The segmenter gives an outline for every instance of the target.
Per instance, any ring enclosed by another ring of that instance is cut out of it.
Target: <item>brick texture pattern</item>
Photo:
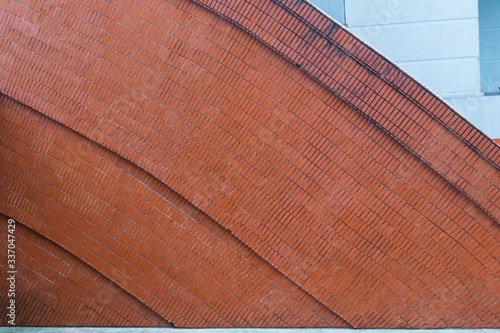
[[[73,254],[175,326],[237,326],[472,327],[500,327],[500,147],[401,70],[303,1],[255,0],[224,1],[152,0],[37,1],[11,0],[0,3],[2,122],[2,187],[0,210]]]
[[[171,318],[176,326],[198,327],[253,326],[315,327],[346,326],[344,321],[273,268],[228,232],[177,194],[139,168],[42,115],[4,96],[1,106],[6,117],[1,119],[5,146],[0,150],[5,158],[2,173],[6,190],[0,198],[5,211],[11,216],[19,216],[27,225],[80,257],[164,317]],[[21,200],[19,205],[11,204]]]
[[[17,294],[16,298],[18,312],[16,320],[17,326],[163,326],[171,326],[171,324],[98,272],[48,239],[18,223],[15,231],[16,243],[16,263],[19,280],[16,281]],[[2,253],[7,253],[7,217],[0,214],[0,228]],[[3,260],[1,264],[2,285],[0,292],[1,299],[6,299],[6,278],[5,274],[8,270]],[[0,325],[6,326],[6,307],[2,307],[0,314]]]

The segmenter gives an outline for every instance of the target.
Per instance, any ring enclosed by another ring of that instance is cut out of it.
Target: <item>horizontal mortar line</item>
[[[479,56],[460,56],[462,57],[444,58],[431,58],[421,59],[401,60],[394,60],[397,61],[399,65],[400,64],[411,63],[419,63],[417,62],[426,63],[436,62],[442,63],[448,61],[453,62],[457,62],[461,60],[479,60]]]
[[[465,21],[478,20],[478,17],[468,17],[466,18],[456,18],[444,19],[426,20],[418,21],[396,22],[381,23],[373,24],[353,25],[349,25],[349,29],[354,29],[362,27],[383,26],[394,26],[417,25],[423,25],[426,23],[441,23],[439,22],[447,23],[455,21]],[[376,20],[376,18],[373,14],[366,20]],[[397,16],[397,14],[391,14],[392,17]],[[376,13],[376,11],[373,12]]]

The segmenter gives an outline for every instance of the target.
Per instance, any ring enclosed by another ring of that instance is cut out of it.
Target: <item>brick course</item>
[[[16,283],[17,293],[16,299],[18,312],[16,320],[17,326],[167,326],[172,326],[169,322],[152,311],[111,281],[77,258],[52,242],[21,224],[17,222],[15,231],[16,243],[16,265],[19,278]],[[7,219],[6,215],[0,215],[1,225],[1,244],[2,252],[6,254],[7,244]],[[5,262],[1,262],[2,276],[2,283],[6,282],[5,272],[10,270],[5,266]],[[1,312],[0,325],[6,326],[5,306]],[[0,290],[2,300],[7,298],[6,289],[3,284]]]
[[[200,327],[251,326],[316,327],[347,326],[345,322],[273,268],[229,233],[170,189],[137,167],[40,114],[4,96],[0,105],[5,116],[1,120],[5,142],[1,151],[6,160],[2,173],[6,190],[0,198],[4,210],[11,216],[20,216],[21,221],[44,236],[66,248],[162,316],[173,319],[175,326]]]

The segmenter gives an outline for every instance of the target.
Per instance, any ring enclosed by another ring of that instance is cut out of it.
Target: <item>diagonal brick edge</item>
[[[44,112],[48,113],[57,118],[59,117],[61,122],[65,122],[69,126],[74,126],[78,130],[83,132],[90,136],[93,140],[104,142],[104,144],[111,149],[118,150],[122,154],[127,157],[135,160],[139,164],[144,166],[144,168],[149,169],[154,174],[158,174],[160,179],[168,183],[175,185],[174,187],[198,206],[203,208],[213,216],[220,222],[225,226],[229,228],[233,233],[237,234],[240,238],[244,239],[248,242],[249,246],[252,246],[256,251],[260,251],[260,253],[276,266],[281,268],[280,270],[284,271],[296,281],[312,292],[317,297],[324,300],[322,301],[328,304],[328,296],[331,300],[333,295],[329,294],[325,297],[323,291],[319,292],[313,292],[314,285],[311,286],[311,282],[307,280],[311,277],[316,280],[317,273],[312,275],[314,268],[318,266],[308,264],[307,260],[301,261],[303,258],[292,257],[284,258],[287,260],[283,260],[277,256],[277,254],[272,251],[269,246],[264,243],[257,243],[261,241],[259,238],[255,239],[255,234],[256,236],[258,231],[261,235],[256,237],[262,237],[266,241],[273,242],[277,241],[282,242],[282,240],[273,238],[274,236],[264,233],[259,230],[252,230],[253,235],[251,234],[245,234],[245,230],[241,231],[241,226],[237,223],[231,222],[231,217],[224,211],[225,207],[219,207],[215,204],[213,199],[215,198],[214,194],[219,194],[216,192],[220,190],[216,187],[212,188],[199,187],[202,189],[201,193],[196,193],[196,189],[190,188],[186,188],[186,184],[184,182],[185,179],[189,179],[194,176],[189,173],[182,174],[181,178],[180,176],[181,181],[170,174],[168,170],[162,169],[161,170],[162,166],[155,164],[159,161],[149,162],[143,155],[141,158],[141,151],[137,151],[129,150],[128,149],[130,142],[134,147],[137,143],[135,141],[131,141],[125,144],[120,143],[116,141],[116,137],[113,137],[114,133],[109,136],[109,130],[111,125],[106,124],[101,126],[101,123],[85,124],[84,120],[86,117],[84,114],[85,110],[80,109],[72,100],[73,97],[67,97],[69,96],[73,96],[79,100],[83,99],[81,93],[76,92],[75,95],[74,90],[68,94],[67,92],[63,92],[64,98],[63,96],[64,101],[68,103],[77,110],[79,110],[72,114],[57,114],[58,112],[57,107],[67,108],[63,106],[64,102],[58,101],[56,96],[61,93],[64,89],[72,89],[71,81],[63,81],[71,85],[64,87],[60,86],[56,83],[52,82],[46,80],[47,77],[45,73],[41,72],[38,72],[39,77],[38,78],[43,80],[47,84],[42,87],[44,94],[40,94],[41,91],[39,91],[34,95],[28,91],[28,95],[23,89],[30,89],[34,88],[28,85],[24,85],[21,87],[15,85],[16,79],[20,77],[16,71],[19,70],[23,71],[25,74],[23,75],[32,75],[20,66],[19,65],[24,61],[26,61],[25,55],[19,53],[20,58],[15,59],[11,57],[7,57],[5,62],[8,66],[7,68],[9,71],[9,79],[12,78],[11,82],[3,81],[5,90],[11,94],[15,94],[18,96],[15,98],[20,98],[43,111]],[[434,310],[431,310],[433,305],[431,303],[427,304],[426,302],[423,303],[425,307],[431,306],[431,309],[427,308],[423,309],[419,315],[415,316],[414,311],[418,311],[422,305],[420,303],[419,296],[416,295],[414,300],[412,297],[406,297],[405,301],[409,303],[413,303],[413,305],[409,305],[411,309],[405,311],[399,315],[406,316],[407,320],[406,323],[403,321],[397,321],[397,316],[394,316],[394,310],[397,309],[399,312],[401,309],[399,304],[396,308],[390,309],[392,310],[386,312],[387,308],[384,309],[383,301],[377,304],[374,309],[368,308],[366,305],[362,306],[358,304],[359,300],[354,301],[352,304],[356,304],[357,309],[346,309],[341,306],[336,305],[332,305],[332,307],[342,310],[340,312],[346,315],[356,317],[360,326],[362,323],[365,325],[408,325],[412,326],[437,325],[486,325],[484,321],[480,324],[476,323],[472,324],[475,319],[471,319],[467,324],[461,321],[457,318],[446,322],[448,323],[438,321],[443,319],[448,320],[444,315],[442,319],[433,318],[433,316],[440,316],[432,312]],[[459,208],[455,211],[450,211],[441,215],[445,222],[441,222],[441,218],[436,218],[442,213],[438,212],[427,212],[430,214],[425,218],[430,218],[435,224],[423,228],[423,230],[432,230],[435,235],[436,231],[435,228],[438,228],[437,232],[442,233],[446,230],[450,232],[454,237],[447,241],[453,246],[457,246],[462,247],[465,249],[469,248],[469,251],[474,251],[470,245],[470,241],[461,240],[461,244],[457,244],[455,239],[458,235],[454,234],[457,229],[454,226],[453,229],[449,229],[450,223],[463,223],[463,226],[457,230],[466,230],[461,228],[467,228],[467,232],[469,232],[470,225],[467,224],[472,220],[476,221],[480,225],[474,228],[479,228],[471,233],[477,232],[481,228],[487,228],[486,235],[490,234],[494,241],[495,237],[496,238],[494,229],[490,230],[489,220],[476,211],[474,207],[470,207],[465,203],[460,203],[460,205],[464,205],[470,208]],[[381,251],[381,253],[376,252],[375,257],[370,259],[373,260],[378,256],[381,256],[386,258],[384,261],[388,258],[405,261],[405,260],[398,257],[401,255],[407,254],[413,255],[413,251],[419,250],[415,248],[411,248],[416,245],[410,245],[413,246],[407,249],[406,244],[411,244],[412,241],[408,242],[404,237],[402,244],[395,244],[396,246],[403,250],[403,253],[399,254],[395,258],[385,252],[387,251],[384,244],[380,244],[377,238],[373,241],[369,239],[362,239],[362,243],[367,242],[371,246],[376,246],[374,247],[370,247],[370,250]],[[460,196],[455,193],[450,189],[446,189],[442,186],[445,186],[439,178],[435,178],[435,175],[432,175],[433,179],[430,184],[432,184],[431,188],[438,190],[437,196],[445,193],[451,196],[454,200],[458,200],[458,202],[462,202]],[[420,230],[414,226],[420,225],[421,221],[417,220],[412,220],[409,224],[403,227],[400,223],[394,224],[397,228],[404,228],[402,229],[396,229],[401,232],[408,237],[407,231],[405,228],[412,230],[416,229]],[[314,225],[315,224],[314,228],[318,228],[321,232],[330,231],[327,229],[323,229],[326,227],[316,224],[317,220],[311,220],[310,217],[307,217],[305,226],[308,226],[308,224]],[[325,141],[320,137],[311,135],[310,140],[316,145],[325,147]],[[421,213],[427,214],[426,210],[430,208],[424,207],[422,203],[415,201],[412,205]],[[389,150],[390,154],[395,154],[398,158],[405,155],[396,147],[391,145]],[[411,161],[411,166],[417,169],[419,173],[424,173],[426,174],[430,172],[420,166],[419,167],[417,162]],[[480,254],[481,261],[489,267],[494,271],[496,276],[496,266],[490,266],[493,261],[490,259],[484,261],[483,254]],[[433,199],[430,198],[429,189],[426,189],[425,192],[419,194],[426,198],[430,202],[439,202],[439,200],[435,198]],[[334,99],[333,101],[330,99],[329,102],[337,108],[337,110],[344,111],[342,110],[346,107]],[[362,125],[362,129],[371,135],[375,136],[380,135],[373,131],[373,129],[366,125]],[[178,43],[174,49],[182,54],[183,53],[185,54],[186,50],[182,43]],[[322,221],[331,229],[331,224],[328,224],[329,220],[323,217],[315,215],[314,219],[316,218]],[[373,270],[369,273],[377,275],[377,272],[380,268],[379,272],[383,272],[383,267],[375,265],[375,272]],[[308,240],[309,244],[324,244],[318,238],[317,241],[313,238]],[[345,217],[351,220],[356,220],[356,217],[352,215],[340,215],[337,217]],[[458,260],[458,264],[460,265],[460,257],[454,250],[452,257],[456,258],[453,260]],[[55,75],[55,77],[62,78],[59,73],[55,73],[49,70],[48,75],[51,76]],[[390,314],[386,316],[385,320],[390,319],[384,322],[384,318],[376,317],[385,312],[390,313]],[[443,244],[439,243],[430,243],[434,246],[448,246],[446,242],[443,241]],[[326,94],[317,89],[315,93],[323,94],[322,96],[325,98],[331,98]],[[390,145],[387,140],[387,138],[382,136],[380,139],[384,144]],[[40,63],[41,67],[50,66],[43,62],[43,59],[37,59]],[[318,120],[318,113],[314,114],[309,114],[313,120]],[[49,104],[44,98],[39,97],[40,95],[45,96],[50,96],[50,102]],[[144,16],[145,10],[140,8],[137,11],[137,13],[142,13],[138,15]],[[368,232],[365,230],[356,230],[355,226],[355,233],[359,232],[361,235]],[[366,295],[361,287],[357,289],[361,294],[363,298]],[[439,267],[436,271],[436,276],[440,276],[442,271]],[[182,4],[183,8],[188,8],[192,9],[192,5],[191,7],[184,2]],[[112,120],[115,119],[120,124],[120,117],[116,117],[111,113],[110,115],[117,118],[111,118]],[[335,225],[335,230],[339,230],[341,231],[344,226],[339,226]],[[411,201],[415,197],[409,196],[405,196],[405,199]],[[364,304],[370,304],[371,301],[369,297],[368,299],[362,300],[362,302],[369,302]],[[245,221],[240,216],[237,221],[243,224]],[[51,103],[56,103],[57,105],[55,109],[50,107],[50,104]],[[456,264],[453,264],[455,268],[448,268],[448,272],[452,271],[457,268]],[[391,170],[391,172],[394,172],[392,166],[388,165],[387,164],[386,168]],[[311,156],[307,155],[311,159],[315,158],[313,154],[317,154],[314,150]],[[474,236],[472,242],[476,241],[476,239],[481,239],[484,237],[478,237]],[[311,231],[306,229],[306,237],[310,237],[312,235],[307,233]],[[222,189],[227,185],[231,185],[231,183],[223,182],[224,187],[219,188]],[[485,277],[478,273],[477,278],[485,279]],[[490,254],[495,255],[496,245],[493,249]],[[459,211],[467,212],[465,216],[463,215],[458,216],[455,214],[464,214]],[[382,211],[378,211],[379,216],[385,216]],[[348,229],[353,227],[353,225],[349,225],[347,228],[348,232],[353,232]],[[115,91],[112,85],[106,84],[110,87],[111,91]],[[290,226],[296,228],[300,228],[300,224]],[[393,238],[389,237],[389,242],[397,241]],[[434,264],[430,267],[425,266],[425,269],[433,269]],[[368,222],[368,225],[370,225],[371,219],[366,220],[365,218],[364,222]],[[302,248],[298,249],[303,253],[308,253]],[[383,284],[379,286],[383,289],[388,286]],[[288,65],[287,70],[293,72],[293,70]],[[415,290],[407,290],[404,292],[411,292],[415,293]],[[229,76],[228,75],[227,79],[232,81],[233,77]],[[217,199],[220,199],[220,202],[224,202],[223,198],[217,197]],[[429,246],[427,242],[423,242],[423,246]],[[331,280],[328,281],[328,286],[332,286]],[[239,36],[236,32],[233,36],[244,38]],[[332,140],[332,136],[327,136],[328,140]],[[301,79],[307,82],[307,78],[302,77]],[[333,116],[333,112],[327,115],[329,117]],[[452,213],[454,217],[450,221],[448,220],[452,215]],[[443,287],[437,287],[441,289],[438,293],[443,291]],[[425,232],[422,237],[428,237],[431,235],[425,235]],[[148,93],[149,86],[144,90]],[[175,164],[176,161],[166,160]],[[356,185],[356,192],[358,189],[360,185]],[[376,204],[372,209],[378,209]],[[226,27],[224,31],[230,30],[231,29]],[[333,258],[329,257],[324,260],[330,260]],[[15,67],[15,71],[12,71],[11,67]],[[34,89],[40,89],[40,86],[36,87],[36,85]],[[213,197],[206,197],[207,193]],[[391,223],[398,222],[398,221],[391,220]],[[433,253],[432,248],[429,248],[429,251]],[[285,215],[287,221],[290,217]],[[320,114],[321,119],[325,114]],[[107,97],[111,97],[111,94],[107,94]],[[78,115],[78,117],[74,118],[74,114]],[[375,175],[377,171],[371,171]],[[353,211],[356,211],[356,209],[353,205]],[[343,269],[349,269],[348,265]],[[494,281],[498,278],[494,277],[492,281]],[[415,184],[410,182],[406,185]],[[14,66],[9,65],[10,61]],[[354,169],[353,171],[357,172],[358,169]],[[375,198],[372,199],[368,198],[368,200],[375,200]],[[437,257],[434,257],[433,260],[437,260]],[[32,67],[27,67],[30,69],[35,69]],[[272,135],[269,131],[267,135]],[[290,202],[286,204],[290,207]],[[478,243],[479,247],[482,247],[480,243]],[[381,277],[376,277],[381,281]],[[385,310],[380,310],[379,306]],[[407,171],[402,170],[403,174]],[[292,267],[288,266],[291,262]],[[321,166],[325,165],[323,161]],[[446,207],[444,207],[443,210],[446,211]],[[362,214],[364,214],[366,219],[366,212]],[[379,259],[373,261],[376,263]],[[492,289],[494,293],[497,290]],[[340,144],[337,140],[336,144]],[[202,179],[194,179],[198,181]],[[194,193],[190,193],[190,191],[194,191]],[[215,200],[215,202],[219,202],[219,200]],[[245,216],[245,218],[249,218],[249,216]],[[352,245],[348,243],[348,247]],[[339,274],[338,270],[335,274]],[[325,292],[329,293],[332,291],[327,291]],[[17,39],[16,43],[20,42]],[[266,204],[263,201],[262,205]],[[373,269],[371,268],[363,268],[366,269]],[[216,182],[211,184],[218,184]],[[328,238],[332,236],[327,235]],[[305,264],[307,266],[300,266]],[[84,56],[87,57],[88,53]],[[378,236],[383,238],[382,235]],[[325,278],[330,279],[328,276]],[[405,314],[408,312],[410,315]],[[425,316],[425,320],[423,317],[420,316]],[[50,76],[48,80],[51,80]],[[341,142],[340,145],[344,145]],[[163,161],[163,162],[165,166],[165,161]],[[423,189],[419,189],[420,192]],[[231,191],[226,193],[232,193]],[[363,198],[362,196],[357,198]],[[399,214],[403,214],[400,211]],[[402,218],[405,215],[401,215]],[[287,236],[285,233],[283,236]],[[446,254],[450,256],[450,253]],[[474,256],[478,255],[478,254],[474,254]],[[484,280],[485,283],[488,280]],[[425,286],[421,287],[425,289]],[[447,300],[444,297],[443,300]],[[333,300],[332,303],[329,304],[334,304]],[[455,315],[459,315],[457,312]],[[392,294],[390,297],[393,298]],[[96,125],[100,126],[94,127]],[[233,212],[229,211],[231,214]],[[447,261],[450,259],[448,257]],[[432,291],[435,293],[437,291]],[[369,324],[367,324],[367,319]],[[416,241],[417,239],[412,240]],[[420,242],[420,239],[417,240]],[[54,91],[54,87],[56,88]],[[111,100],[111,98],[107,100]],[[293,124],[289,126],[293,126]],[[290,227],[289,223],[288,227]],[[268,247],[266,250],[266,246]],[[203,97],[206,98],[206,96]],[[296,128],[293,129],[296,130]],[[325,150],[322,151],[325,152]],[[234,163],[233,166],[234,169]],[[351,186],[351,184],[348,185]],[[365,249],[362,250],[365,251]],[[342,253],[342,251],[339,252]],[[349,253],[349,251],[346,252]],[[351,290],[348,291],[351,292]]]
[[[6,97],[2,97],[0,105],[2,112],[1,123],[3,131],[1,150],[7,161],[2,171],[4,182],[0,208],[13,216],[21,216],[30,226],[46,235],[111,278],[148,306],[173,321],[176,326],[219,326],[348,327],[345,322],[279,273],[217,224],[162,184],[143,171],[64,127]],[[186,289],[173,297],[166,295],[168,286],[176,285]],[[207,304],[190,301],[193,296],[203,299]],[[23,188],[30,189],[31,195],[24,194]],[[143,297],[144,291],[149,291],[150,297]],[[188,266],[193,261],[199,268]],[[5,200],[9,196],[17,199]],[[44,147],[40,152],[36,147]]]
[[[336,23],[305,1],[299,0],[273,0],[274,7],[269,1],[261,0],[222,1],[214,0],[193,0],[234,23],[300,67],[365,116],[458,188],[500,223],[500,197],[491,195],[499,191],[498,185],[500,162],[500,149],[486,136],[450,107],[404,72],[358,39],[341,25]]]
[[[172,325],[111,281],[77,258],[60,247],[34,231],[24,226],[20,221],[16,221],[15,235],[16,239],[16,262],[17,276],[16,293],[17,311],[16,322],[18,326],[120,326],[124,327],[137,326],[163,327]],[[7,216],[0,214],[1,246],[2,250],[7,249]],[[2,272],[2,282],[6,281],[3,274],[8,271],[3,260],[0,264]],[[7,317],[2,308],[0,325],[7,326],[5,321]],[[4,292],[9,289],[1,287],[0,292],[4,298],[8,296]]]

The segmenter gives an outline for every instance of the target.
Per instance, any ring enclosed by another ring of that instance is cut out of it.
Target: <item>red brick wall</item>
[[[153,1],[35,2],[18,0],[0,4],[4,75],[0,82],[2,97],[2,153],[6,157],[0,210],[71,252],[176,326],[319,326],[392,327],[499,327],[500,224],[500,148],[414,80],[303,1]]]
[[[41,234],[36,237],[45,236],[73,253],[165,318],[171,318],[176,326],[221,326],[274,326],[313,327],[346,326],[345,322],[273,268],[228,232],[159,181],[132,164],[40,114],[4,96],[0,103],[3,114],[2,123],[6,143],[1,151],[7,158],[6,168],[2,171],[6,190],[0,198],[5,211]],[[78,266],[65,265],[65,270],[78,270]],[[40,262],[53,262],[41,256]],[[75,293],[79,297],[77,290],[69,289]]]
[[[16,287],[17,315],[16,322],[18,326],[172,326],[167,321],[152,311],[111,281],[64,249],[21,224],[17,222],[15,233],[17,276]],[[1,244],[2,253],[7,253],[7,217],[0,214],[1,226]],[[2,279],[1,298],[6,302],[8,289],[6,285],[5,272],[11,270],[6,267],[6,262],[2,261],[0,266],[2,270]],[[6,307],[2,307],[0,324],[7,327]]]

